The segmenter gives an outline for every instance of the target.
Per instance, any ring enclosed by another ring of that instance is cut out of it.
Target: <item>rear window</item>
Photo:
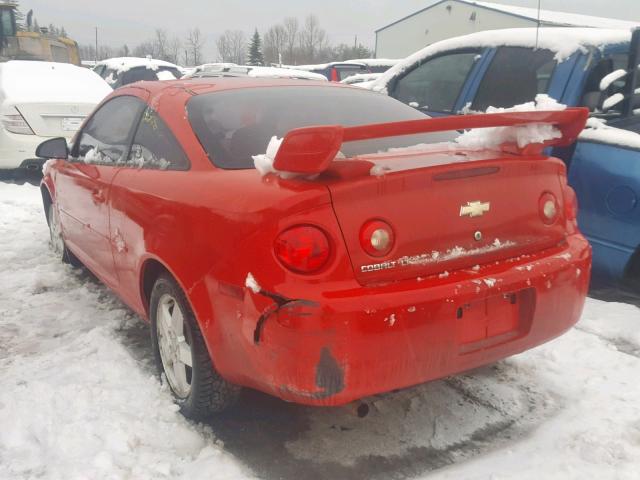
[[[551,77],[556,64],[553,51],[543,49],[537,50],[521,47],[500,47],[497,52],[481,82],[476,97],[471,106],[473,110],[485,111],[488,107],[510,107],[534,100],[537,94],[548,92]]]
[[[272,136],[282,137],[292,129],[315,125],[337,125],[351,126],[429,118],[424,114],[390,97],[360,89],[350,88],[310,86],[290,86],[284,87],[246,88],[199,95],[192,98],[187,105],[188,117],[194,131],[209,157],[216,166],[227,169],[243,169],[254,168],[252,156],[264,153]],[[422,143],[431,143],[450,140],[454,133],[414,135],[344,143],[341,150],[344,155],[349,157],[382,151],[396,147],[404,147]]]

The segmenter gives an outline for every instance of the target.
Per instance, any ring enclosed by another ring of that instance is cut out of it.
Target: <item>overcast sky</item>
[[[356,35],[361,43],[373,48],[375,39],[374,30],[432,4],[436,0],[320,0],[179,0],[20,0],[21,8],[25,14],[30,8],[41,26],[52,23],[58,26],[64,26],[70,37],[81,43],[92,43],[94,39],[94,26],[99,27],[99,42],[118,48],[126,43],[130,47],[151,37],[156,28],[164,28],[181,38],[185,38],[187,30],[197,26],[206,34],[207,42],[205,50],[207,60],[215,60],[215,41],[218,35],[226,29],[240,29],[250,33],[256,27],[262,32],[287,16],[298,16],[302,22],[304,16],[313,13],[319,17],[321,25],[327,32],[331,43],[353,43]],[[640,0],[542,0],[542,8],[600,16],[606,16],[640,22]],[[537,7],[537,0],[494,0],[494,2],[521,6]]]

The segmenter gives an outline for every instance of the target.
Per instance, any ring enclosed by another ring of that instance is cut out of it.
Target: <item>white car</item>
[[[98,62],[93,70],[104,79],[113,89],[138,81],[174,80],[181,78],[183,74],[180,67],[172,63],[156,59],[137,57],[117,57]]]
[[[111,87],[91,70],[69,64],[37,61],[11,61],[0,64],[0,170],[22,168],[37,170],[41,168],[43,160],[35,157],[36,147],[45,140],[52,137],[64,137],[71,139],[85,118],[105,96],[112,92]]]

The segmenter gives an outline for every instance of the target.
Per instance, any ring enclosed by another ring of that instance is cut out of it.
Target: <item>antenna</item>
[[[536,37],[536,39],[535,48],[538,49],[539,36],[540,22],[541,2],[541,0],[538,0],[537,15]]]

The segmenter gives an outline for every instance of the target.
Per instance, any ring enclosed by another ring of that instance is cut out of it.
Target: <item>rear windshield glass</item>
[[[272,136],[282,137],[292,129],[315,125],[339,125],[350,126],[428,118],[425,114],[388,96],[363,90],[346,88],[313,86],[287,86],[281,87],[247,88],[203,94],[193,97],[187,105],[188,118],[200,142],[215,165],[227,169],[241,169],[254,168],[252,156],[264,153]],[[345,143],[340,151],[348,157],[383,151],[395,147],[404,147],[422,143],[432,143],[450,140],[454,135],[446,134],[424,134]]]

